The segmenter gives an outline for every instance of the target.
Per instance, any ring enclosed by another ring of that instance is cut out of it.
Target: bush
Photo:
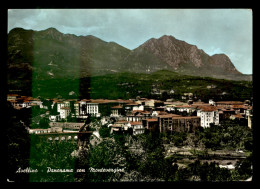
[[[110,128],[106,125],[102,125],[99,130],[99,133],[102,139],[103,138],[110,137]]]

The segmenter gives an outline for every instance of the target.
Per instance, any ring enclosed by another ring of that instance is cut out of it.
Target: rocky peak
[[[235,67],[227,55],[223,54],[216,54],[211,56],[212,64],[214,64],[214,65],[219,67],[226,71],[227,71],[233,74],[241,74]]]
[[[55,28],[51,28],[53,27],[49,28],[45,30],[40,31],[36,34],[40,34],[38,35],[42,38],[45,38],[59,40],[61,41],[63,36],[65,35],[60,32]]]
[[[27,30],[20,28],[15,28],[8,33],[8,62],[10,65],[14,63],[27,63],[32,65],[37,58],[37,63],[43,66],[52,61],[58,67],[49,66],[45,69],[51,67],[51,69],[57,68],[56,74],[63,73],[74,75],[72,71],[80,70],[82,72],[81,76],[85,76],[90,65],[93,73],[101,74],[121,71],[142,72],[152,72],[164,69],[175,71],[186,74],[197,75],[217,76],[233,74],[239,77],[240,72],[238,72],[227,55],[221,54],[210,56],[196,46],[177,39],[170,35],[164,35],[159,38],[152,38],[147,41],[134,50],[130,50],[113,42],[106,42],[92,35],[82,36],[78,36],[70,34],[63,34],[54,28],[50,28],[40,31]],[[64,74],[59,77],[66,76]]]
[[[169,65],[176,70],[177,69],[178,69],[181,63],[186,62],[190,62],[196,66],[197,67],[198,67],[202,66],[202,62],[200,57],[201,53],[201,49],[200,51],[196,46],[192,45],[180,40],[178,40],[174,37],[170,35],[163,35],[163,36],[157,39],[151,39],[146,42],[142,45],[140,47],[145,49],[164,61]]]

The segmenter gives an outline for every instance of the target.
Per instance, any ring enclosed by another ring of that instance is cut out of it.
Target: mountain
[[[37,80],[52,78],[81,78],[96,75],[101,75],[120,72],[151,73],[160,70],[168,70],[177,72],[182,74],[195,75],[238,80],[250,80],[251,76],[245,75],[237,71],[233,64],[227,56],[223,54],[219,54],[211,56],[207,55],[204,51],[183,41],[177,39],[172,36],[165,35],[157,39],[153,38],[147,41],[134,50],[130,50],[114,42],[106,42],[94,36],[78,36],[70,34],[64,34],[53,28],[40,31],[26,30],[22,28],[15,28],[8,33],[8,62],[7,62],[9,82],[17,79],[38,81]]]
[[[184,41],[178,40],[172,36],[165,35],[157,39],[153,38],[147,41],[143,44],[138,47],[135,51],[144,51],[150,53],[158,58],[169,66],[169,70],[171,70],[188,75],[207,76],[218,78],[241,80],[250,80],[250,76],[240,73],[235,67],[227,55],[223,54],[217,54],[210,56],[202,50],[197,48],[197,46],[189,44]]]
[[[88,36],[77,36],[69,34],[63,34],[54,28],[50,28],[46,30],[40,31],[25,30],[21,28],[15,28],[8,33],[8,72],[11,73],[20,69],[24,70],[28,67],[28,74],[38,79],[53,78],[74,78],[85,77],[94,74],[100,74],[113,73],[114,69],[116,71],[120,70],[121,63],[123,62],[125,57],[129,54],[130,50],[119,45],[113,42],[106,42],[100,39],[90,35]],[[16,79],[17,75],[10,75],[10,77],[14,76]]]

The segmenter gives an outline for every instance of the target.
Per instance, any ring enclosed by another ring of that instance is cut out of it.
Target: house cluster
[[[165,101],[143,98],[125,100],[119,99],[115,100],[99,99],[49,99],[52,103],[51,108],[57,110],[55,115],[48,115],[52,125],[62,120],[66,122],[69,116],[83,120],[87,118],[89,114],[94,117],[101,117],[102,123],[110,123],[111,132],[127,132],[132,131],[134,135],[143,133],[148,130],[163,132],[169,131],[184,132],[192,132],[199,127],[210,127],[210,124],[219,125],[220,121],[226,119],[235,119],[247,121],[250,128],[252,124],[252,107],[248,101],[243,102],[237,101],[223,101],[215,102],[210,99],[208,103],[200,102],[201,101],[193,102],[191,99],[186,102],[174,101],[169,100]],[[46,108],[39,99],[11,94],[9,94],[7,99],[16,109],[27,108],[38,105],[41,108]],[[73,125],[74,129],[81,128],[78,124],[77,127]],[[113,123],[108,121],[114,119]],[[187,94],[188,97],[191,94]]]
[[[12,104],[15,109],[28,108],[32,107],[33,106],[39,106],[41,108],[47,109],[48,107],[43,105],[43,103],[39,98],[35,98],[26,96],[22,96],[17,94],[8,94],[7,97],[7,101],[8,101]]]

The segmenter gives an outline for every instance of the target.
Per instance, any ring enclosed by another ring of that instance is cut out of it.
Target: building
[[[125,112],[128,113],[134,110],[139,110],[139,106],[140,108],[142,106],[143,107],[141,104],[135,103],[129,103],[125,105]]]
[[[184,116],[173,114],[169,114],[165,115],[160,115],[158,116],[159,130],[161,132],[175,131],[176,132],[192,132],[196,130],[200,125],[200,117],[196,116]]]
[[[197,110],[193,107],[195,106],[187,105],[176,105],[175,108],[175,110],[179,112],[184,113],[190,114],[196,111]]]
[[[129,131],[129,128],[131,128],[131,125],[129,121],[118,121],[116,122],[110,126],[109,126],[111,129],[111,134],[114,133],[125,133]]]
[[[246,117],[248,120],[248,126],[251,130],[252,127],[253,119],[253,110],[251,106],[247,111],[246,109]]]
[[[111,107],[111,113],[110,117],[118,117],[122,116],[123,111],[123,107],[119,105],[117,106],[115,106]]]
[[[151,113],[147,111],[137,110],[133,110],[132,112],[127,114],[126,116],[126,120],[132,122],[140,122],[144,119],[150,118],[151,117]]]
[[[74,115],[75,117],[79,117],[79,111],[80,107],[79,109],[80,105],[80,101],[75,101],[74,104]]]
[[[143,119],[142,121],[142,124],[144,128],[150,131],[154,131],[153,132],[159,131],[159,126],[158,119],[156,118],[151,118],[147,119]]]
[[[88,116],[89,114],[94,117],[100,117],[99,108],[99,103],[91,102],[90,100],[84,99],[79,101],[75,103],[74,102],[75,114],[78,116],[76,117],[83,118],[87,118],[87,114]]]
[[[199,126],[200,128],[200,117],[196,116],[183,116],[179,117],[175,116],[176,117],[172,117],[172,127],[168,129],[172,130],[170,131],[183,132],[194,132]]]
[[[214,106],[201,106],[197,111],[197,116],[199,116],[201,121],[201,122],[200,126],[203,127],[210,127],[210,124],[218,125],[219,123],[219,113],[218,109]]]
[[[228,109],[221,109],[222,114],[221,112],[220,116],[220,120],[230,119],[230,117],[236,115],[236,113],[234,109],[232,109],[226,108]]]
[[[71,111],[70,107],[61,107],[60,110],[60,118],[62,119],[66,119],[69,115]]]
[[[8,94],[7,97],[7,101],[15,100],[13,101],[17,100],[18,97],[19,99],[20,95],[16,94]]]
[[[51,122],[55,122],[60,120],[61,119],[60,115],[49,115],[49,119]]]
[[[83,99],[84,100],[80,100],[77,107],[77,104],[76,106],[78,109],[78,113],[79,111],[78,115],[79,113],[78,117],[83,118],[87,118],[87,105],[86,105],[89,100]]]
[[[145,128],[143,127],[142,122],[130,122],[130,124],[133,130],[133,135],[142,134],[145,132]]]
[[[67,107],[65,108],[70,108],[70,102],[68,101],[58,101],[57,104],[57,112],[61,112],[62,110],[62,108]],[[61,117],[62,119],[62,116]]]
[[[98,104],[98,103],[87,103],[86,106],[86,110],[87,114],[91,114],[89,115],[96,117],[100,117],[99,109]]]
[[[233,105],[244,105],[244,102],[238,101],[219,101],[215,103],[217,107],[218,106],[223,106],[225,108],[232,108]]]
[[[209,104],[213,106],[217,105],[216,104],[214,100],[210,99],[209,100]]]
[[[49,124],[51,128],[54,127],[58,128],[58,127],[66,130],[70,129],[71,130],[78,130],[85,124],[81,122],[50,122]]]

